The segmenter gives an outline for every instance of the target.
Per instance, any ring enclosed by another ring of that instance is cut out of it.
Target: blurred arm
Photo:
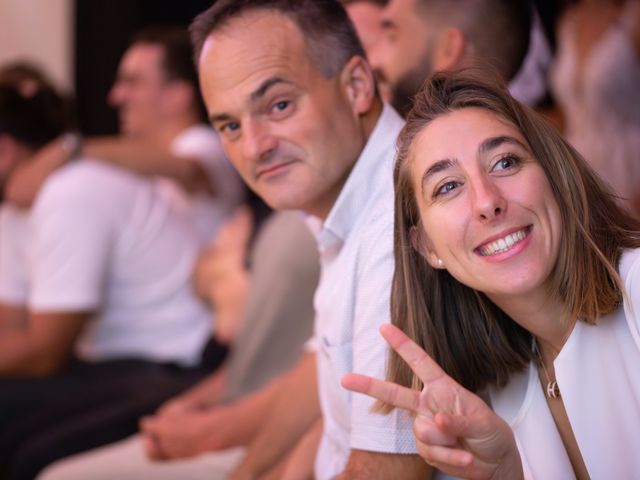
[[[249,447],[247,455],[231,477],[236,480],[248,478],[254,478],[267,472],[279,462],[321,415],[318,397],[315,358],[315,354],[306,353],[284,380],[262,428]]]
[[[14,376],[44,376],[54,373],[61,368],[71,356],[75,342],[83,327],[90,316],[91,312],[66,312],[64,313],[45,313],[29,314],[27,321],[27,325],[4,333],[0,337],[0,374]]]

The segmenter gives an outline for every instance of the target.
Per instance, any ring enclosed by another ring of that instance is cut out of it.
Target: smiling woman
[[[419,94],[398,141],[399,152],[394,176],[396,195],[395,252],[396,266],[391,303],[393,323],[407,334],[389,326],[381,332],[397,353],[390,358],[389,383],[352,374],[343,379],[345,387],[375,396],[385,403],[385,409],[400,406],[418,414],[414,427],[420,453],[432,465],[452,475],[479,478],[580,478],[631,477],[640,470],[640,461],[633,448],[640,443],[637,427],[640,415],[640,225],[623,209],[575,150],[541,118],[512,99],[500,82],[483,72],[470,71],[434,75]]]

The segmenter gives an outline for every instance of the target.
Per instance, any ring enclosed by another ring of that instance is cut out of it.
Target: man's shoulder
[[[130,171],[96,159],[87,158],[78,160],[68,164],[52,173],[45,182],[39,197],[56,197],[60,195],[69,196],[80,196],[94,197],[113,188],[133,188],[140,187],[150,181]]]

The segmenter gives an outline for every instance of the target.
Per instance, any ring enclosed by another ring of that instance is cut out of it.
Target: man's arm
[[[351,450],[351,452],[346,468],[337,478],[339,480],[370,480],[395,478],[423,480],[431,478],[431,468],[420,456],[416,455],[393,454],[356,450]]]
[[[221,405],[199,411],[181,411],[161,412],[155,416],[144,418],[141,422],[141,429],[147,454],[153,460],[190,457],[206,451],[214,451],[240,445],[246,445],[254,437],[270,414],[281,384],[287,377],[280,377],[263,388],[235,402],[225,405]]]
[[[174,180],[189,192],[205,191],[214,194],[214,188],[207,173],[199,161],[185,157],[174,156],[167,147],[147,141],[122,137],[96,137],[85,140],[83,147],[83,156],[100,159],[144,175],[160,175]]]
[[[165,148],[147,141],[115,137],[97,137],[84,140],[82,148],[82,155],[111,163],[144,175],[159,175],[173,179],[189,192],[204,191],[215,193],[207,173],[198,161],[174,156]],[[60,138],[53,141],[38,151],[30,161],[17,167],[8,178],[5,195],[7,201],[20,208],[30,208],[43,184],[50,174],[67,163],[72,153],[65,145],[65,141]]]
[[[316,422],[298,443],[287,459],[279,476],[273,476],[273,479],[288,480],[303,480],[308,479],[310,480],[314,478],[315,460],[323,432],[323,422],[321,417]]]
[[[159,408],[158,414],[163,414],[172,412],[194,410],[201,410],[212,407],[220,402],[225,388],[226,368],[222,366],[189,389],[177,396],[170,399]]]
[[[315,354],[305,353],[302,358],[284,380],[280,388],[277,396],[263,426],[254,441],[250,444],[247,455],[231,477],[235,480],[254,478],[263,474],[278,463],[321,415],[318,398]]]
[[[68,312],[64,313],[31,313],[28,317],[26,326],[3,333],[0,337],[0,374],[14,376],[43,376],[51,374],[60,369],[71,356],[75,342],[90,314],[86,312],[78,313]]]
[[[0,338],[7,333],[26,327],[27,315],[27,309],[22,305],[12,305],[0,303]],[[3,273],[0,268],[0,275]]]

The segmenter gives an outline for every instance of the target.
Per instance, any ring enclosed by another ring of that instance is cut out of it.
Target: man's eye
[[[224,124],[219,127],[219,131],[223,133],[226,132],[232,132],[237,130],[241,127],[240,126],[238,122],[229,122]]]

